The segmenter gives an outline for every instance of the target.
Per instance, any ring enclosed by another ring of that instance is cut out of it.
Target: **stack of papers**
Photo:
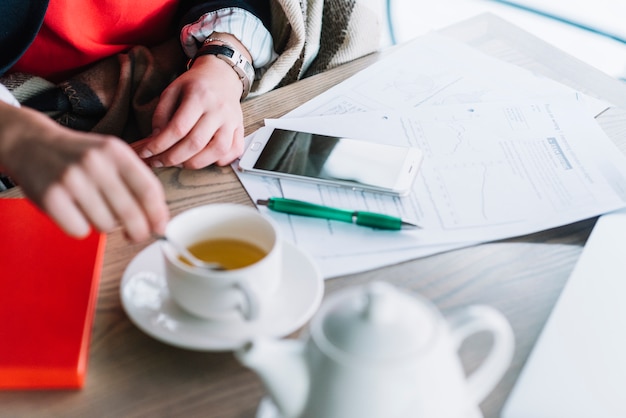
[[[523,235],[589,218],[626,206],[626,159],[593,118],[609,106],[549,79],[539,77],[523,69],[490,57],[468,46],[433,32],[417,39],[373,65],[279,119],[266,121],[266,129],[281,128],[331,135],[348,136],[392,144],[417,146],[425,153],[423,164],[410,196],[396,197],[238,173],[244,186],[254,201],[274,196],[298,199],[334,207],[385,213],[422,226],[420,230],[395,232],[374,230],[343,223],[268,212],[281,226],[288,240],[313,255],[326,278],[353,273],[483,242]]]

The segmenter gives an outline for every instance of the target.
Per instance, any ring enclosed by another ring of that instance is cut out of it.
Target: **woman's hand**
[[[11,176],[21,187],[25,195],[47,213],[70,235],[82,237],[89,233],[91,225],[104,232],[108,232],[121,225],[129,239],[137,242],[149,238],[152,232],[162,233],[169,218],[169,214],[162,185],[152,172],[127,144],[115,137],[79,132],[62,127],[41,113],[25,108],[17,108],[0,102],[0,170]]]
[[[213,55],[202,55],[195,60],[191,69],[181,75],[163,92],[153,118],[153,135],[145,141],[146,145],[139,151],[139,155],[147,160],[153,167],[174,166],[197,169],[213,164],[227,165],[240,156],[243,151],[244,137],[243,119],[240,101],[242,90],[242,83],[229,64]]]

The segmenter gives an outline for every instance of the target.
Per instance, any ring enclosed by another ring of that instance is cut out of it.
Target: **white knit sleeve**
[[[17,107],[20,107],[20,105],[16,98],[13,95],[3,84],[0,84],[0,100],[13,105]]]
[[[182,27],[180,38],[183,49],[187,56],[191,58],[195,55],[200,44],[214,32],[222,32],[231,34],[237,37],[250,53],[253,60],[252,64],[256,69],[261,68],[272,62],[276,57],[273,47],[273,41],[271,35],[260,19],[253,14],[243,9],[237,8],[225,8],[202,15],[197,21]]]

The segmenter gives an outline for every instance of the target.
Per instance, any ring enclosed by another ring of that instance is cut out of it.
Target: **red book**
[[[26,199],[0,199],[0,389],[50,389],[79,388],[83,386],[87,367],[88,351],[102,265],[106,235],[94,231],[85,239],[76,239],[67,235],[48,217]]]

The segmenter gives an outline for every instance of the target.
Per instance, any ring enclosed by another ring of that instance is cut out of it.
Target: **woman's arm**
[[[193,65],[163,92],[153,118],[153,133],[138,154],[154,167],[169,166],[180,166],[188,168],[200,168],[211,164],[226,165],[241,155],[243,148],[243,118],[240,103],[254,79],[242,78],[240,69],[219,54],[205,52],[222,49],[257,68],[268,63],[273,56],[273,46],[269,32],[259,16],[269,17],[269,3],[264,1],[206,2],[191,2],[192,6],[184,15],[182,22],[188,22],[181,28],[181,42],[188,56],[193,59]]]
[[[142,241],[150,237],[151,232],[162,233],[169,218],[169,214],[161,183],[125,142],[113,137],[75,131],[61,126],[42,113],[26,108],[20,108],[0,101],[0,171],[9,175],[20,185],[25,195],[47,213],[70,235],[82,237],[89,233],[91,225],[107,233],[120,225],[128,237],[132,241]]]

